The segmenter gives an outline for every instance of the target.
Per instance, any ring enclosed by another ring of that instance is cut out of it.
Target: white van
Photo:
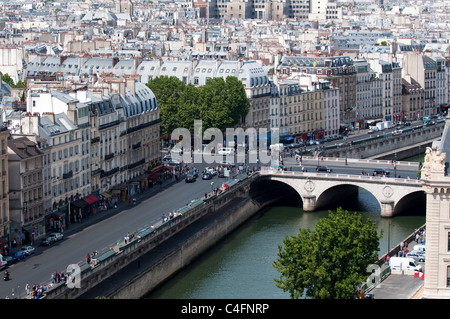
[[[413,250],[420,251],[426,252],[425,251],[425,245],[423,244],[419,244],[414,246]]]
[[[234,148],[230,148],[224,147],[218,150],[218,154],[221,155],[233,155],[234,153]]]
[[[391,268],[391,270],[402,270],[417,271],[422,272],[422,267],[416,263],[416,262],[413,258],[405,257],[391,257],[389,261],[389,265]]]

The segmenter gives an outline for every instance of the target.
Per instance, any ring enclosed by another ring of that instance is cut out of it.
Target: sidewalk
[[[111,217],[120,212],[130,208],[128,201],[117,203],[117,208],[111,208],[104,211],[98,211],[95,215],[91,214],[88,218],[83,219],[83,221],[78,223],[71,223],[63,232],[64,236],[68,236],[76,233],[101,221]],[[166,180],[160,185],[156,185],[147,189],[142,193],[136,195],[136,205],[138,205],[143,201],[153,196],[177,183],[184,181],[183,175],[177,181],[174,177]],[[66,283],[63,282],[51,284],[50,280],[39,284],[51,289]],[[116,245],[112,248],[117,252],[121,246],[126,245],[120,238]],[[21,293],[19,298],[31,299],[33,297],[24,293]],[[48,247],[37,246],[36,249],[44,250]],[[84,265],[85,261],[80,263]],[[160,223],[158,221],[155,226]]]
[[[121,201],[117,203],[117,208],[110,208],[105,211],[99,211],[95,214],[91,214],[88,218],[83,219],[83,221],[78,223],[71,223],[63,232],[64,235],[67,236],[78,232],[85,228],[95,224],[99,222],[131,207],[127,201]],[[133,195],[136,199],[136,205],[138,205],[143,201],[172,186],[173,185],[183,181],[183,177],[180,177],[177,182],[174,177],[172,179],[168,179],[164,181],[161,185],[157,185],[148,188],[143,192],[139,194]]]
[[[373,289],[371,291],[374,295],[374,299],[421,299],[423,290],[424,282],[423,277],[420,276],[416,277],[412,274],[391,273],[390,275]],[[414,245],[419,244],[414,240],[408,243],[408,249],[413,250]],[[425,277],[426,274],[425,263],[421,262],[423,269],[423,273]]]

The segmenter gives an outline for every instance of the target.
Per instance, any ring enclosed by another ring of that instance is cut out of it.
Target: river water
[[[289,299],[289,295],[275,286],[274,278],[278,278],[279,274],[272,265],[278,254],[278,245],[282,245],[284,237],[297,234],[300,228],[314,228],[318,218],[327,217],[330,211],[340,206],[351,211],[358,211],[364,219],[368,218],[377,224],[379,232],[383,232],[383,236],[380,241],[380,256],[386,253],[389,247],[393,247],[425,223],[425,211],[391,218],[381,218],[379,212],[379,205],[373,196],[368,192],[360,188],[357,201],[348,205],[341,203],[323,210],[312,212],[305,212],[299,207],[274,206],[263,210],[250,219],[217,245],[154,291],[148,294],[145,298],[156,299],[160,298],[167,299]],[[417,156],[405,160],[414,161],[423,161],[423,156]]]

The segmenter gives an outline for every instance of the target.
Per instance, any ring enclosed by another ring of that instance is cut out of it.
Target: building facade
[[[10,199],[9,208],[11,219],[11,240],[15,240],[18,243],[23,243],[34,244],[35,239],[45,234],[45,218],[43,200],[43,154],[34,142],[25,136],[11,136],[8,140],[8,162]]]

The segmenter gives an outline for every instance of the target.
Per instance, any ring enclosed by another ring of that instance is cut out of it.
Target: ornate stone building
[[[450,152],[450,138],[449,134],[450,122],[450,117],[447,118],[442,140],[434,145],[433,148],[427,148],[425,160],[421,173],[422,182],[426,195],[426,252],[425,275],[423,297],[427,299],[437,298],[441,299],[446,298],[450,298],[450,176],[448,176],[448,165],[449,165],[447,153]]]

